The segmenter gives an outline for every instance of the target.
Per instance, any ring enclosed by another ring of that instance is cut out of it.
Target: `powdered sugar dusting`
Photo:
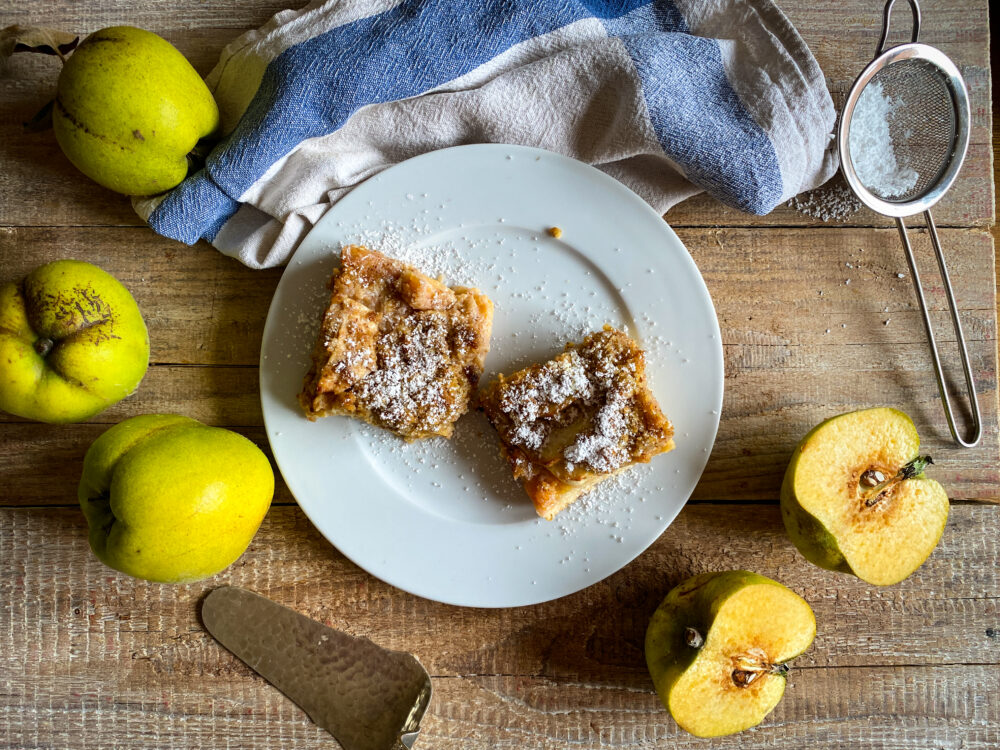
[[[415,321],[415,325],[408,331],[392,330],[382,336],[378,343],[381,366],[368,374],[357,386],[358,395],[362,402],[386,424],[395,429],[401,429],[411,424],[415,415],[419,415],[419,423],[429,425],[447,424],[453,421],[465,404],[460,401],[446,398],[444,390],[451,378],[446,325],[439,319],[433,318]]]
[[[871,192],[883,198],[889,198],[903,195],[915,187],[920,175],[908,165],[898,163],[890,129],[890,120],[896,116],[900,102],[884,93],[881,81],[874,81],[865,86],[855,105],[854,113],[851,119],[849,141],[850,157],[859,180]]]
[[[572,350],[562,357],[547,362],[534,375],[519,382],[503,393],[499,406],[512,418],[517,427],[512,437],[515,444],[534,449],[540,448],[546,437],[546,423],[541,421],[542,409],[548,405],[577,400],[588,400],[592,397],[593,389],[582,359],[576,350]]]
[[[624,536],[632,527],[634,508],[645,503],[656,493],[665,492],[665,487],[649,487],[652,474],[652,464],[641,464],[632,467],[603,481],[578,499],[558,516],[554,522],[559,526],[560,533],[564,536],[572,535],[583,524],[592,524],[605,527],[610,535],[620,542],[624,540]]]
[[[833,221],[841,221],[861,209],[862,204],[847,185],[831,182],[811,191],[795,196],[788,201],[787,205],[803,214],[820,220],[824,222]]]
[[[622,393],[612,392],[607,402],[600,407],[594,417],[594,432],[580,434],[563,452],[565,459],[572,464],[585,464],[600,472],[609,473],[623,466],[630,461],[630,455],[624,439],[628,432],[628,424],[625,418],[626,401]]]
[[[635,326],[619,300],[629,291],[612,287],[592,269],[585,272],[593,281],[585,287],[550,273],[559,264],[564,245],[541,229],[533,230],[511,225],[500,227],[469,226],[442,231],[433,214],[441,205],[432,198],[416,194],[406,200],[430,207],[426,224],[372,220],[359,225],[338,227],[343,245],[358,244],[380,251],[452,286],[475,286],[487,294],[495,304],[494,331],[482,383],[488,382],[499,372],[509,373],[532,363],[548,361],[562,343],[577,341],[606,324],[625,329]],[[407,443],[385,431],[355,422],[350,429],[367,447],[370,460],[382,466],[399,468],[380,473],[392,480],[402,494],[415,499],[440,490],[444,477],[459,477],[460,495],[448,503],[449,515],[476,520],[507,518],[514,523],[536,517],[530,502],[500,454],[496,434],[479,412],[461,417],[450,440],[428,439]],[[429,373],[437,364],[429,360],[407,370],[412,377],[395,378],[387,373],[368,384],[368,394],[387,409],[380,415],[389,425],[403,416],[404,407],[392,412],[391,403],[407,404],[409,408],[441,408]],[[613,399],[596,415],[593,428],[566,448],[577,462],[609,473],[627,462],[626,451],[615,445],[622,424]],[[626,471],[627,481],[618,476],[605,480],[558,517],[561,527],[579,529],[603,523],[598,516],[587,515],[586,508],[607,508],[607,517],[621,512],[647,467],[641,464]],[[573,358],[554,375],[541,397],[590,398],[595,384],[610,377],[608,372],[593,371],[589,381]],[[647,334],[642,343],[650,359],[668,357],[686,361],[682,351],[658,332],[657,315],[652,311],[638,311]],[[539,446],[545,435],[527,426],[521,438],[529,445]],[[527,324],[516,328],[507,324],[515,311]],[[311,316],[307,327],[316,325]],[[339,246],[329,250],[339,255]]]
[[[533,460],[554,471],[560,458],[564,469],[576,479],[583,476],[579,471],[609,474],[635,460],[635,450],[641,456],[645,450],[660,451],[668,437],[657,423],[659,412],[643,412],[640,390],[646,388],[639,378],[643,355],[626,333],[606,329],[588,336],[580,344],[545,363],[522,370],[489,387],[484,398],[484,410],[510,447],[534,452]],[[528,466],[517,476],[531,476],[533,470]]]

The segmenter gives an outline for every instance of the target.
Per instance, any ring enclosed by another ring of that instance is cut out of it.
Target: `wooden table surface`
[[[190,248],[156,236],[133,215],[127,200],[93,185],[72,169],[49,133],[25,133],[21,126],[52,94],[59,63],[53,58],[19,54],[0,79],[0,273],[6,281],[52,259],[71,257],[94,262],[123,280],[144,311],[152,341],[152,365],[138,393],[83,425],[45,426],[0,414],[0,748],[321,748],[336,744],[281,695],[216,643],[199,625],[196,605],[207,590],[224,582],[245,586],[329,624],[418,656],[434,678],[435,693],[418,748],[859,748],[958,748],[992,750],[1000,746],[1000,561],[998,486],[996,335],[989,37],[986,0],[926,1],[922,40],[940,47],[959,64],[971,90],[972,142],[962,175],[936,211],[966,327],[987,430],[981,447],[959,451],[948,440],[914,297],[897,234],[887,221],[863,209],[840,223],[822,223],[785,206],[762,218],[745,215],[698,196],[666,215],[700,267],[716,303],[725,345],[726,393],[718,441],[694,498],[656,544],[618,574],[573,596],[538,606],[490,611],[443,606],[393,589],[348,562],[312,528],[284,486],[248,552],[229,570],[204,583],[170,587],[138,581],[105,568],[91,555],[75,493],[85,449],[109,425],[136,414],[173,411],[238,430],[266,448],[258,397],[258,355],[264,316],[281,271],[253,272],[202,244]],[[925,566],[902,584],[880,589],[807,564],[784,534],[776,499],[793,444],[812,426],[832,414],[878,403],[900,407],[915,418],[938,477],[955,500],[942,542]],[[667,590],[691,573],[745,567],[789,584],[814,606],[819,630],[814,646],[794,663],[785,698],[760,728],[710,743],[683,733],[660,706],[643,663],[642,645],[647,619]],[[162,0],[22,3],[2,0],[0,26],[27,22],[84,33],[119,23],[143,26],[171,40],[206,74],[224,45],[282,8],[284,0]],[[874,48],[880,21],[879,1],[784,0],[783,7],[815,53],[838,103]],[[917,240],[940,335],[953,340],[924,234]]]

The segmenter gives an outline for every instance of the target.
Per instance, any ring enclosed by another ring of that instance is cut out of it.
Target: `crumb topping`
[[[453,422],[464,410],[465,404],[455,397],[460,395],[449,391],[449,375],[451,352],[445,323],[439,316],[427,317],[411,316],[379,337],[377,344],[377,367],[363,378],[356,387],[357,396],[378,419],[393,429],[421,429]]]
[[[644,414],[652,400],[644,384],[642,353],[627,335],[612,328],[590,335],[583,343],[544,364],[527,368],[493,386],[485,401],[493,401],[495,408],[484,406],[506,443],[543,462],[548,468],[572,478],[584,471],[611,473],[635,460],[648,431]],[[523,474],[523,457],[515,456],[515,471],[520,465]]]
[[[300,401],[310,419],[329,414],[349,414],[389,429],[408,439],[433,435],[450,436],[454,423],[467,409],[488,351],[493,304],[477,290],[458,287],[453,289],[411,267],[366,248],[350,246],[343,249],[341,267],[330,280],[331,298]]]
[[[569,402],[576,400],[588,401],[592,398],[593,390],[584,362],[577,351],[571,350],[564,355],[548,362],[530,375],[514,382],[500,393],[499,407],[510,418],[513,429],[510,441],[536,451],[541,446],[552,423],[544,418],[553,416]]]
[[[479,402],[501,438],[501,452],[510,465],[514,478],[521,482],[540,516],[550,520],[582,495],[619,472],[673,448],[673,428],[660,409],[646,383],[644,353],[626,333],[606,326],[546,363],[534,365],[506,377],[500,376],[483,391]]]

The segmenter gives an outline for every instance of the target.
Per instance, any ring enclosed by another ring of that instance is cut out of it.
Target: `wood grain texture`
[[[807,669],[792,673],[785,698],[760,727],[726,738],[702,741],[680,730],[661,707],[651,688],[640,691],[612,686],[527,677],[465,675],[434,680],[434,698],[416,746],[420,750],[467,750],[478,748],[562,750],[566,748],[640,750],[655,748],[747,750],[781,747],[838,750],[866,748],[873,750],[996,750],[998,738],[997,704],[984,698],[1000,687],[996,668],[966,665]],[[154,695],[128,688],[105,688],[87,678],[62,677],[57,696],[44,683],[11,680],[11,694],[29,708],[12,714],[0,713],[0,729],[8,720],[10,732],[0,738],[0,748],[143,748],[147,750],[201,750],[207,747],[234,750],[329,750],[338,746],[329,735],[310,722],[304,713],[256,677],[226,676],[201,680],[195,689],[159,678],[162,689]]]
[[[17,55],[0,79],[0,160],[5,168],[0,174],[0,225],[140,225],[125,198],[98,187],[78,174],[61,153],[51,133],[25,133],[22,126],[54,93],[59,62],[37,55]],[[83,33],[123,22],[154,30],[176,45],[204,75],[212,68],[222,48],[246,30],[260,25],[285,5],[279,1],[257,0],[235,4],[207,3],[190,0],[133,3],[105,0],[84,4],[40,2],[28,9],[8,1],[0,7],[0,26],[26,21]],[[972,108],[970,153],[964,170],[935,213],[941,226],[987,226],[992,220],[994,206],[989,164],[991,141],[987,5],[971,0],[930,4],[924,10],[921,40],[939,47],[959,65],[968,84]],[[856,76],[872,58],[881,25],[880,7],[864,0],[849,0],[838,3],[784,2],[782,7],[816,56],[838,105]],[[818,224],[822,223],[785,206],[764,217],[749,216],[703,196],[681,203],[667,215],[672,224],[682,226]],[[856,226],[889,223],[866,209],[845,219]],[[896,19],[904,28],[903,12]]]
[[[695,497],[704,499],[755,500],[774,499],[793,446],[813,426],[831,415],[865,406],[902,403],[915,420],[927,451],[939,459],[935,474],[954,497],[972,499],[998,498],[1000,446],[996,428],[989,430],[976,450],[954,450],[940,404],[915,297],[895,230],[866,228],[813,229],[679,228],[679,234],[699,266],[714,299],[721,326],[726,363],[726,394],[717,443]],[[41,263],[63,257],[86,259],[113,273],[134,292],[150,328],[153,365],[136,394],[92,419],[94,423],[108,424],[141,413],[181,413],[217,425],[254,429],[263,442],[256,367],[264,321],[279,271],[256,272],[205,248],[185,248],[139,228],[0,228],[0,255],[8,260],[3,273],[14,279]],[[992,238],[981,230],[942,230],[987,426],[996,424],[996,294]],[[46,460],[32,445],[48,445],[55,439],[43,425],[8,426],[20,420],[0,414],[0,436],[6,436],[12,476],[37,476],[28,504],[43,503],[65,484],[67,471],[46,472],[37,464]],[[925,234],[914,239],[948,373],[959,378],[953,331]],[[71,440],[95,432],[69,426],[62,431]],[[661,334],[667,338],[680,319],[662,322]],[[77,443],[80,456],[88,442]]]
[[[910,353],[897,360],[887,349],[923,344],[922,323],[896,229],[862,228],[680,228],[676,230],[697,263],[712,293],[727,348],[733,349],[728,371],[770,370],[776,367],[883,370],[925,368],[926,362]],[[150,329],[153,363],[257,366],[263,323],[282,270],[253,271],[203,245],[190,248],[157,236],[144,228],[80,228],[0,227],[0,282],[20,278],[42,263],[69,257],[94,262],[122,281],[134,293]],[[996,296],[992,242],[989,233],[974,229],[945,229],[940,234],[969,340],[984,343],[976,364],[985,365],[995,344]],[[946,304],[925,231],[910,233],[928,291],[933,323],[943,343],[954,341]],[[858,347],[876,346],[882,354],[876,357]],[[832,361],[823,353],[834,347],[842,352]],[[664,334],[684,321],[664,321]]]
[[[134,580],[101,566],[90,553],[75,494],[85,448],[112,422],[146,411],[176,411],[238,429],[267,450],[258,401],[256,368],[264,316],[281,271],[251,272],[201,243],[192,249],[158,237],[142,226],[126,200],[77,175],[49,133],[26,134],[21,126],[53,93],[59,63],[49,57],[18,55],[0,77],[0,282],[61,256],[91,260],[122,279],[139,300],[152,335],[154,365],[137,394],[87,424],[53,427],[0,417],[0,748],[323,748],[335,746],[303,713],[206,635],[197,618],[197,602],[210,587],[223,583],[246,586],[329,624],[417,654],[434,676],[435,696],[417,749],[765,748],[993,750],[1000,746],[1000,506],[955,502],[942,543],[924,566],[900,585],[881,589],[808,565],[785,537],[774,500],[791,448],[806,430],[830,414],[872,404],[906,405],[937,462],[935,474],[955,498],[1000,499],[996,402],[996,273],[989,227],[995,215],[987,3],[975,0],[925,4],[921,40],[940,47],[961,66],[972,97],[972,144],[959,181],[935,211],[952,271],[990,430],[983,447],[967,453],[949,446],[914,301],[897,237],[882,218],[862,209],[834,227],[783,206],[764,218],[741,214],[701,195],[680,204],[667,215],[698,263],[715,300],[725,345],[727,389],[718,441],[693,501],[650,549],[618,574],[573,596],[538,606],[503,610],[463,609],[421,600],[380,582],[346,560],[314,530],[280,480],[272,510],[246,555],[226,572],[207,582],[171,588]],[[642,639],[648,617],[667,590],[690,573],[747,567],[787,583],[815,607],[820,630],[814,646],[794,664],[786,697],[761,727],[730,738],[702,742],[680,731],[658,703],[642,661]],[[238,3],[167,0],[17,3],[0,0],[0,26],[26,21],[85,33],[122,22],[146,27],[170,39],[204,74],[224,45],[284,7],[288,0],[248,0]],[[817,57],[838,105],[873,51],[880,24],[880,2],[781,2]],[[939,284],[922,237],[919,246],[939,336],[951,340]]]
[[[534,607],[498,610],[459,608],[419,599],[369,577],[322,539],[297,508],[273,508],[247,554],[230,569],[207,582],[170,587],[138,581],[105,569],[88,551],[84,521],[77,509],[0,510],[0,596],[11,605],[0,614],[0,747],[94,747],[124,736],[147,747],[317,747],[327,739],[298,710],[216,643],[199,626],[196,606],[206,590],[224,583],[248,587],[333,626],[416,654],[434,677],[435,696],[420,744],[421,748],[606,746],[636,748],[663,742],[680,748],[705,746],[677,729],[659,705],[644,666],[642,646],[647,619],[668,589],[692,573],[748,566],[789,584],[812,604],[821,627],[814,646],[794,663],[786,699],[760,730],[712,743],[715,748],[753,748],[818,739],[818,747],[927,747],[919,742],[933,736],[940,747],[988,748],[1000,727],[996,694],[1000,674],[998,537],[977,533],[1000,522],[1000,507],[955,505],[942,544],[923,567],[902,585],[881,589],[811,566],[790,546],[775,506],[689,506],[650,549],[625,570],[580,593]]]
[[[133,293],[143,313],[151,338],[151,361],[155,363],[257,366],[262,330],[271,299],[282,270],[254,271],[204,245],[191,248],[153,234],[148,228],[0,228],[0,255],[5,261],[0,276],[3,282],[22,277],[42,263],[63,258],[74,258],[94,263],[118,278]]]

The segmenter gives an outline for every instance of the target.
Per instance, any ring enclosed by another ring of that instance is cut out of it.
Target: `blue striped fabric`
[[[688,179],[725,202],[750,212],[764,214],[774,207],[782,195],[783,183],[776,155],[767,134],[757,126],[725,77],[718,45],[714,40],[680,34],[635,34],[623,39],[638,71],[653,126],[664,152],[682,166]]]
[[[363,106],[415,97],[458,78],[528,40],[548,34],[585,19],[601,22],[609,40],[621,40],[637,72],[650,124],[665,155],[680,167],[687,179],[727,203],[751,212],[767,213],[782,196],[784,187],[774,147],[728,82],[718,41],[691,35],[684,17],[671,0],[404,0],[390,10],[335,27],[287,49],[269,63],[256,94],[235,129],[212,152],[205,167],[167,195],[148,219],[158,233],[192,244],[202,237],[211,241],[239,207],[239,198],[277,162],[303,141],[336,132]]]

